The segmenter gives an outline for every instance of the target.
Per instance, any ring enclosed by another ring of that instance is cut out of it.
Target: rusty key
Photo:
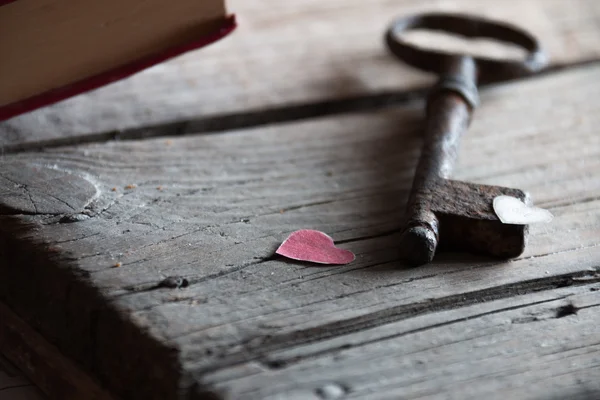
[[[432,261],[437,248],[465,251],[501,258],[514,258],[524,251],[528,229],[527,225],[502,224],[493,211],[493,199],[500,195],[514,196],[527,204],[531,202],[525,192],[517,189],[468,183],[449,179],[457,156],[460,137],[470,124],[472,113],[479,103],[477,83],[510,79],[535,73],[545,65],[545,57],[536,39],[528,33],[513,26],[467,15],[442,13],[418,15],[395,20],[386,33],[386,43],[391,53],[411,66],[439,75],[439,79],[427,98],[424,144],[415,174],[406,212],[405,227],[401,237],[401,249],[406,261],[414,265],[421,265]],[[503,60],[424,49],[408,43],[400,34],[413,29],[436,30],[463,36],[467,38],[487,38],[515,44],[525,49],[527,54],[524,60]]]

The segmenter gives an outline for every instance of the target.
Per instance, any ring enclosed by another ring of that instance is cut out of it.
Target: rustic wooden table
[[[594,0],[457,0],[291,1],[231,0],[228,5],[241,22],[237,32],[217,44],[153,68],[124,81],[0,124],[0,204],[0,300],[0,350],[30,376],[49,396],[62,399],[108,399],[102,387],[123,399],[600,399],[600,227],[600,22],[600,3]],[[462,254],[440,254],[431,265],[408,269],[398,261],[398,234],[421,140],[423,92],[434,79],[399,63],[387,53],[381,38],[393,17],[425,10],[469,11],[528,27],[541,41],[551,57],[551,68],[541,76],[486,87],[472,125],[462,144],[456,179],[521,188],[556,216],[551,224],[533,225],[525,255],[508,263]],[[273,256],[274,250],[290,232],[303,228],[321,229],[358,256],[355,262],[343,267],[292,263]]]

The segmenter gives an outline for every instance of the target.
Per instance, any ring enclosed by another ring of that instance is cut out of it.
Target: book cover
[[[219,40],[236,28],[235,16],[226,13],[224,0],[174,0],[166,2],[159,0],[105,0],[101,2],[90,0],[0,0],[0,120],[4,120],[125,78],[149,67],[192,50],[198,49]]]

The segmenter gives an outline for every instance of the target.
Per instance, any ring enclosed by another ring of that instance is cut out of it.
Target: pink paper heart
[[[355,260],[355,256],[351,251],[335,247],[333,239],[326,234],[315,230],[299,230],[292,233],[280,246],[275,253],[296,260],[306,261],[323,264],[347,264]]]

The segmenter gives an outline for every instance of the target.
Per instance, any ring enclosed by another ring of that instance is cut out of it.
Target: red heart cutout
[[[355,260],[355,256],[351,251],[342,249],[335,247],[333,239],[326,234],[315,230],[300,230],[292,233],[280,246],[275,253],[296,260],[306,261],[323,264],[347,264]]]

